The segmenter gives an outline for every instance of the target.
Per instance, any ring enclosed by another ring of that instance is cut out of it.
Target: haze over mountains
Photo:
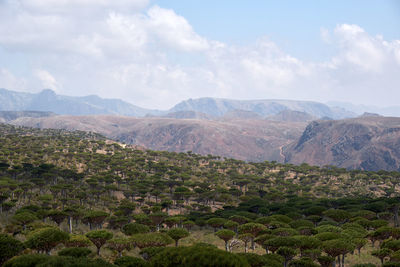
[[[274,161],[298,164],[305,162],[314,165],[332,165],[352,169],[379,170],[400,170],[400,118],[390,118],[367,113],[361,116],[344,108],[332,107],[318,102],[285,100],[235,100],[210,98],[190,99],[179,103],[169,110],[164,111],[144,109],[116,99],[103,99],[97,96],[79,97],[60,96],[48,89],[37,94],[21,93],[0,89],[0,110],[8,110],[0,112],[0,122],[32,127],[90,131],[96,132],[128,144],[138,145],[149,149],[182,152],[190,151],[201,154],[208,154],[250,161]]]
[[[372,113],[376,113],[385,116],[389,116],[400,117],[400,106],[393,106],[383,107],[364,105],[356,105],[351,103],[343,102],[331,101],[327,103],[327,105],[332,106],[339,107],[355,113],[357,114],[361,114],[365,112]]]
[[[53,112],[57,114],[80,115],[86,115],[109,114],[133,116],[143,116],[149,113],[157,114],[158,111],[141,108],[118,99],[104,99],[94,95],[81,97],[74,97],[61,95],[57,95],[54,91],[47,89],[35,94],[31,93],[17,92],[4,89],[0,89],[0,111],[25,111],[27,110]]]
[[[321,103],[309,101],[277,100],[239,100],[208,98],[192,99],[180,102],[169,110],[162,111],[158,110],[152,110],[139,107],[118,99],[104,99],[94,95],[81,97],[76,97],[57,95],[54,91],[47,89],[36,94],[19,92],[12,91],[4,89],[0,89],[0,110],[5,111],[24,111],[28,110],[52,112],[62,115],[109,115],[107,114],[142,117],[148,115],[156,116],[185,111],[192,111],[202,113],[212,117],[221,117],[229,112],[238,111],[249,111],[264,117],[275,115],[283,111],[288,110],[303,112],[307,113],[318,118],[327,117],[334,119],[349,118],[357,115],[342,108],[330,107]]]

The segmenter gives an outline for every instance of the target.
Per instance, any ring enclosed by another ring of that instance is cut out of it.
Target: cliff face
[[[309,164],[322,166],[327,165],[333,165],[346,168],[370,170],[400,170],[400,118],[376,117],[364,117],[360,118],[335,121],[314,121],[307,126],[302,135],[297,142],[292,143],[285,151],[285,162],[289,162],[295,164],[300,164],[304,162]]]

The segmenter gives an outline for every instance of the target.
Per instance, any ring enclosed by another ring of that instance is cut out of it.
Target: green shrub
[[[83,257],[77,258],[72,257],[56,256],[51,256],[40,254],[32,254],[30,255],[23,255],[12,259],[5,264],[4,267],[110,267],[115,266],[101,259],[88,259]]]
[[[18,240],[17,240],[10,236],[4,234],[0,234],[0,266],[1,266],[9,259],[19,254],[24,248],[24,247],[23,243]]]
[[[246,259],[236,254],[231,253],[218,249],[206,247],[193,246],[191,247],[170,247],[166,248],[161,252],[154,256],[151,261],[152,266],[157,267],[162,267],[189,266],[193,267],[208,266],[240,267],[250,266],[249,265],[246,260]]]
[[[42,254],[32,254],[28,255],[23,255],[13,258],[7,262],[5,263],[3,267],[33,267],[37,266],[42,263],[46,262],[50,256]]]
[[[400,263],[398,262],[387,262],[383,264],[382,267],[400,267]]]
[[[123,267],[146,267],[150,265],[144,260],[139,258],[127,256],[125,256],[118,258],[114,263],[115,265]]]
[[[301,259],[292,260],[289,265],[289,267],[318,267],[319,265],[315,263],[314,262],[312,259],[308,258],[299,258]]]
[[[83,247],[73,247],[69,248],[65,248],[59,251],[58,254],[60,256],[64,256],[77,257],[85,257],[92,253],[92,252],[89,248]]]
[[[26,246],[32,249],[34,249],[40,252],[44,252],[48,253],[55,247],[59,244],[69,239],[69,237],[68,233],[62,231],[57,228],[41,228],[43,229],[39,229],[31,234],[28,238],[26,242]]]
[[[88,232],[86,235],[86,236],[97,248],[97,255],[100,255],[100,251],[101,247],[105,244],[107,240],[109,240],[113,237],[113,233],[110,232],[105,230],[93,230],[95,231]]]
[[[166,248],[164,247],[147,247],[142,249],[139,254],[146,260],[148,261],[149,260],[156,255],[161,252]]]
[[[141,249],[148,247],[156,247],[165,246],[170,244],[174,242],[173,239],[166,234],[164,233],[160,233],[155,232],[151,233],[137,234],[134,235],[130,238],[134,245],[135,245]]]
[[[259,267],[268,266],[272,267],[276,266],[277,267],[281,267],[282,265],[281,263],[270,260],[267,258],[257,254],[253,253],[239,253],[236,255],[238,255],[246,259],[246,260],[251,267]]]
[[[150,228],[146,225],[138,223],[131,223],[124,225],[122,229],[122,232],[127,235],[132,235],[142,233],[146,233],[150,232]]]

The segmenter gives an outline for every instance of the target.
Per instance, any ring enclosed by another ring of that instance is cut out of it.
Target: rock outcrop
[[[354,119],[341,120],[337,121],[314,121],[307,126],[299,140],[286,148],[285,153],[285,162],[296,164],[306,163],[319,166],[330,165],[351,169],[375,170],[374,171],[383,169],[400,171],[400,118],[367,116]]]

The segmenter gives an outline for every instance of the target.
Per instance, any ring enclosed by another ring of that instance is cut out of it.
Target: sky
[[[339,0],[335,1],[317,0],[298,1],[238,0],[79,0],[0,0],[0,88],[26,92],[38,92],[45,88],[51,88],[59,94],[78,96],[94,94],[107,98],[119,98],[141,107],[166,109],[187,98],[210,97],[241,99],[288,99],[321,101],[341,101],[367,105],[384,106],[399,105],[400,91],[400,1],[390,0]]]

